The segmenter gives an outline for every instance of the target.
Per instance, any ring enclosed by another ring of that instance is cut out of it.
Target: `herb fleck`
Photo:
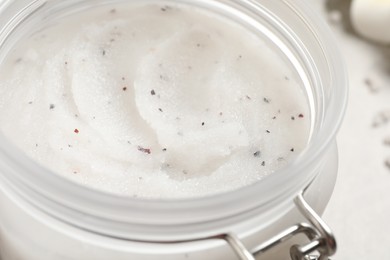
[[[289,150],[292,152],[294,152],[296,150],[293,148]]]
[[[270,103],[270,100],[268,98],[264,97],[263,101],[266,103]]]
[[[168,81],[168,78],[167,77],[160,74],[159,78],[160,76],[160,80],[167,81]]]
[[[371,79],[370,78],[366,78],[364,81],[364,83],[366,86],[371,87],[373,86],[373,83]]]
[[[127,90],[127,87],[123,87],[122,90],[125,91]]]
[[[385,165],[390,171],[390,159],[389,159],[385,161]]]
[[[266,130],[266,133],[269,133],[267,134],[272,133],[268,130]]]
[[[148,154],[151,154],[151,149],[147,148],[144,148],[140,146],[138,146],[138,151]]]
[[[157,109],[161,112],[163,112],[162,108]]]
[[[378,92],[378,88],[374,85],[373,81],[369,78],[366,78],[364,81],[364,83],[367,87],[371,93],[375,93]]]
[[[172,166],[168,163],[165,163],[161,165],[161,169],[163,169],[163,170],[171,167]]]
[[[54,104],[50,104],[49,107],[50,110],[52,110],[56,107],[55,106]]]
[[[379,114],[375,116],[374,121],[372,126],[375,128],[380,127],[382,127],[390,123],[390,110],[388,111],[383,111],[379,113]]]
[[[264,161],[260,164],[263,166],[267,165],[266,164],[266,162]]]
[[[74,128],[74,133],[78,134],[79,132],[80,131],[76,128],[75,130]]]
[[[167,151],[167,148],[163,148],[162,151],[165,152]]]
[[[202,126],[205,126],[205,122],[202,122]]]
[[[156,95],[155,90],[151,90],[151,95],[154,95],[152,96]]]
[[[261,151],[257,151],[253,154],[254,156],[255,157],[260,157],[261,155]]]
[[[293,120],[294,122],[295,118],[294,115],[293,117],[292,115],[291,120]]]
[[[304,115],[303,114],[299,114],[298,118],[299,117],[300,118],[304,118]]]

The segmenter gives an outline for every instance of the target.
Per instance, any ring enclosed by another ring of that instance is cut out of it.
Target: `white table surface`
[[[329,3],[337,1],[325,0],[307,0],[321,13],[328,22],[333,30],[346,63],[349,74],[350,85],[349,106],[343,126],[338,136],[340,166],[338,179],[334,193],[323,218],[332,228],[338,240],[339,249],[333,260],[364,260],[373,259],[390,260],[390,47],[380,47],[366,41],[351,33],[346,32],[342,22],[335,21],[335,12],[329,13]],[[345,0],[338,0],[341,6]]]

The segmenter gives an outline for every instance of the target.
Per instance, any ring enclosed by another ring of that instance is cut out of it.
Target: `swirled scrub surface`
[[[125,196],[148,198],[179,198],[198,197],[233,190],[258,181],[287,165],[306,147],[310,131],[310,114],[307,96],[290,65],[256,34],[231,20],[199,8],[181,5],[135,4],[122,4],[91,9],[59,19],[16,44],[0,67],[0,128],[2,133],[36,161],[57,174],[88,187]]]

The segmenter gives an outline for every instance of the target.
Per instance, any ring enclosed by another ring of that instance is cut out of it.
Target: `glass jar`
[[[337,173],[337,150],[335,137],[345,111],[347,95],[346,73],[330,32],[302,0],[271,1],[259,0],[170,0],[185,4],[194,5],[217,12],[244,25],[269,43],[295,71],[306,90],[311,109],[312,130],[308,146],[297,159],[287,167],[250,186],[234,191],[204,198],[179,200],[148,200],[120,197],[85,188],[52,173],[27,157],[2,135],[0,135],[0,255],[2,260],[26,260],[135,259],[139,260],[160,259],[254,259],[246,248],[261,259],[286,259],[288,251],[268,249],[298,233],[306,234],[310,240],[303,240],[308,246],[292,248],[292,257],[298,259],[299,252],[304,255],[315,250],[324,255],[333,254],[335,248],[334,239],[324,224],[304,201],[308,201],[317,212],[322,213],[331,195]],[[2,0],[0,4],[0,64],[16,42],[23,37],[33,32],[35,28],[67,13],[86,10],[92,5],[100,5],[122,1],[118,0]]]

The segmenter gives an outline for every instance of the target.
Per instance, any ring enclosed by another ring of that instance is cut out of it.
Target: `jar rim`
[[[227,216],[233,216],[257,208],[266,206],[282,198],[292,198],[309,184],[317,173],[313,171],[308,174],[306,169],[315,167],[318,160],[334,141],[337,132],[341,124],[346,109],[348,92],[345,66],[335,45],[335,41],[330,30],[325,23],[318,19],[317,15],[311,9],[308,4],[301,0],[286,0],[282,2],[310,28],[322,49],[324,58],[326,57],[332,83],[337,87],[328,97],[329,103],[326,109],[321,127],[309,144],[306,150],[296,162],[268,176],[261,181],[236,190],[205,197],[180,199],[146,199],[123,197],[91,189],[73,182],[59,175],[52,173],[29,158],[0,134],[0,157],[8,159],[8,163],[15,173],[14,180],[24,184],[24,189],[36,192],[40,198],[54,202],[67,208],[86,213],[91,216],[99,215],[101,221],[112,220],[123,223],[144,223],[151,226],[167,225],[166,226],[200,223],[223,219]],[[260,1],[246,0],[242,3],[251,6],[257,6]],[[53,215],[57,214],[41,205],[36,205]],[[67,221],[74,224],[71,216]],[[30,174],[17,174],[21,172]],[[173,214],[176,218],[170,218]]]

